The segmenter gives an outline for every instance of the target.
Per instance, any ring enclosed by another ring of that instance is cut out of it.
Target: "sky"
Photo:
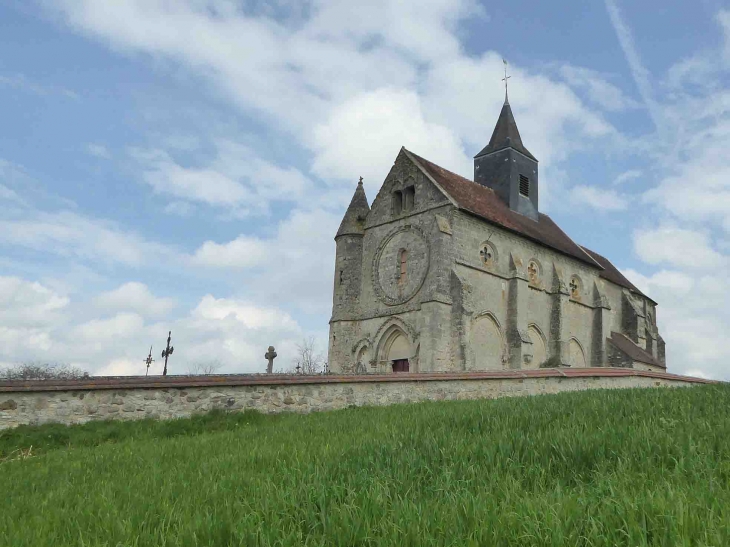
[[[152,373],[160,374],[168,330],[173,332],[169,373],[183,374],[212,363],[221,372],[264,372],[268,345],[277,347],[276,368],[289,368],[300,341],[312,335],[325,353],[332,299],[335,232],[361,175],[371,202],[402,146],[470,179],[473,175],[472,158],[488,141],[504,99],[502,58],[509,62],[511,104],[525,145],[540,161],[540,206],[577,242],[611,259],[637,286],[658,302],[657,323],[667,343],[668,372],[730,380],[726,335],[730,329],[727,271],[730,259],[730,5],[712,0],[513,2],[477,2],[473,0],[274,1],[192,0],[0,0],[0,366],[29,362],[67,363],[101,375],[145,374],[144,358],[153,345]]]

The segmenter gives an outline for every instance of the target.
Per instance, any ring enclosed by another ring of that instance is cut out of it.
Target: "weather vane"
[[[169,355],[173,354],[174,348],[170,346],[171,336],[171,331],[169,331],[167,342],[167,348],[162,352],[161,356],[165,358],[165,363],[163,371],[163,376],[167,376],[167,364]]]
[[[152,345],[151,345],[148,357],[144,360],[145,363],[147,368],[146,372],[146,376],[148,375],[149,369],[152,362],[154,362],[154,358],[153,360],[151,356],[152,349]]]
[[[505,104],[509,104],[508,101],[508,79],[512,77],[507,75],[507,64],[508,64],[504,58],[503,60],[505,77],[501,80],[505,82]]]

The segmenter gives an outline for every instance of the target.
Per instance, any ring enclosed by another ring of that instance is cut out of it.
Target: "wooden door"
[[[393,372],[409,372],[409,359],[399,359],[393,361]]]

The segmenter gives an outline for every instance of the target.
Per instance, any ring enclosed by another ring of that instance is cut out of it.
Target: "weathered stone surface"
[[[0,392],[0,429],[26,424],[57,422],[67,424],[83,423],[94,419],[120,419],[125,420],[145,418],[173,419],[214,408],[230,410],[254,409],[264,413],[320,411],[367,405],[383,405],[430,400],[461,400],[530,395],[588,389],[611,388],[689,386],[695,385],[691,379],[616,369],[586,369],[592,376],[556,376],[543,377],[526,372],[518,373],[525,377],[473,377],[454,379],[430,379],[426,381],[412,378],[395,381],[366,381],[354,376],[351,381],[327,383],[327,377],[319,384],[280,384],[263,387],[218,385],[187,390],[171,388],[159,389],[144,389],[134,388],[115,390],[113,398],[101,390],[87,390],[82,404],[77,397],[63,396],[65,392]]]
[[[0,411],[9,410],[14,410],[18,408],[17,402],[9,398],[9,400],[1,402],[0,403]]]

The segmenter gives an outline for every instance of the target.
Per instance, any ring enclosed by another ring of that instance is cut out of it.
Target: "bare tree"
[[[304,338],[301,344],[297,344],[297,352],[296,356],[293,360],[293,364],[294,370],[302,374],[306,374],[310,375],[323,373],[327,372],[327,362],[323,353],[317,350],[316,345],[315,337],[311,336],[308,338]]]
[[[188,371],[188,375],[212,375],[216,373],[223,365],[217,360],[213,360],[215,361],[199,362],[195,363],[189,366]]]
[[[14,365],[4,368],[0,368],[0,380],[20,381],[31,380],[65,380],[80,379],[89,377],[89,373],[77,367],[66,364],[34,363],[23,363]]]

